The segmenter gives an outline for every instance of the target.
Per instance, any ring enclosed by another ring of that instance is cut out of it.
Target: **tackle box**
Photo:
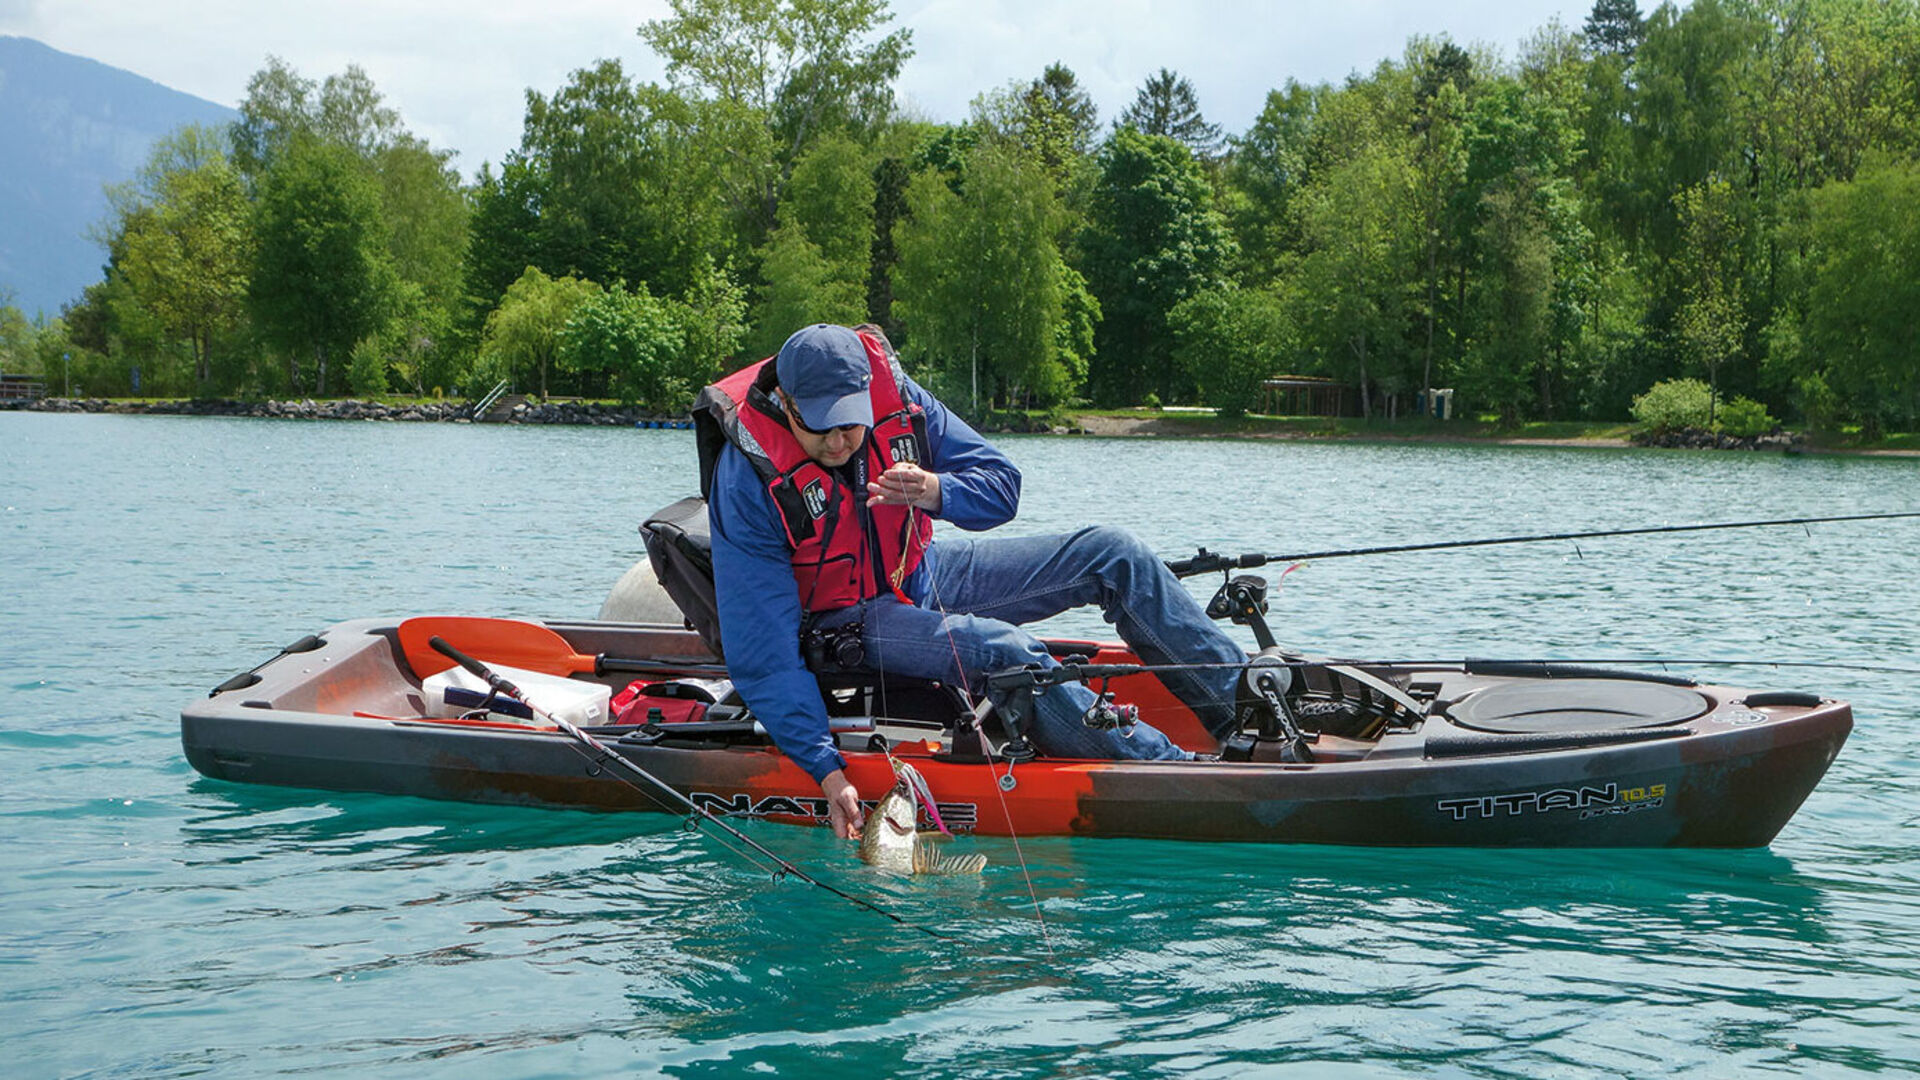
[[[611,691],[608,686],[500,665],[490,665],[495,673],[518,687],[532,703],[553,716],[582,727],[602,725],[608,722]],[[542,724],[522,702],[496,695],[489,701],[490,690],[483,679],[457,666],[423,680],[427,715],[446,717],[461,717],[485,706],[487,719],[526,724]]]

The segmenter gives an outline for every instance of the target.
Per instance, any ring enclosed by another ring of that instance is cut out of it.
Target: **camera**
[[[865,661],[862,623],[853,623],[830,628],[811,628],[803,633],[801,642],[803,656],[809,668],[817,673],[830,673],[861,668]]]

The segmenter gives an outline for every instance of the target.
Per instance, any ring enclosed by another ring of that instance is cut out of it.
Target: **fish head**
[[[877,803],[867,817],[861,834],[860,855],[868,863],[900,874],[978,874],[985,865],[985,856],[977,854],[948,858],[941,857],[933,844],[921,836],[919,826],[921,806],[925,805],[937,825],[938,819],[930,789],[913,765],[890,758],[897,782]]]
[[[905,873],[912,873],[913,853],[919,837],[916,802],[910,787],[904,784],[895,784],[876,804],[868,814],[860,837],[860,856],[866,863]]]

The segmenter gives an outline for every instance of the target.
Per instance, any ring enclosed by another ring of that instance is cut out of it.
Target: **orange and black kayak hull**
[[[1115,837],[1411,846],[1754,847],[1769,843],[1813,790],[1852,729],[1848,704],[1816,697],[1699,686],[1703,711],[1661,731],[1613,739],[1505,737],[1456,722],[1441,712],[1316,763],[965,759],[939,738],[892,740],[890,752],[913,763],[929,783],[948,828],[985,835]],[[392,621],[362,620],[330,628],[306,651],[281,655],[182,712],[182,738],[187,758],[205,776],[231,781],[545,807],[686,812],[592,763],[568,735],[547,728],[422,717],[418,679],[409,670]],[[650,738],[603,728],[599,736],[632,763],[703,806],[731,816],[803,823],[825,821],[821,792],[806,774],[769,745]],[[581,654],[649,655],[664,665],[712,663],[682,631],[615,624],[553,624]],[[885,753],[848,746],[848,777],[875,799],[894,783]],[[1501,680],[1436,669],[1416,675],[1474,689]],[[1168,700],[1144,693],[1170,730]]]

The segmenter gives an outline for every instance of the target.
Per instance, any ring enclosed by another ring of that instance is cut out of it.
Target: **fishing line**
[[[1051,941],[1050,931],[1039,900],[1006,797],[1007,781],[1012,777],[1012,761],[1008,762],[1004,777],[998,770],[990,752],[987,756],[987,767],[1014,848],[1045,948],[1051,961],[1058,958]],[[929,572],[926,576],[932,609],[943,615],[942,626],[954,660],[954,667],[960,676],[962,690],[969,700],[974,700],[965,664],[961,661],[956,638],[946,620],[952,616],[940,598],[935,574]],[[984,742],[984,731],[979,735]]]
[[[521,702],[538,717],[552,724],[578,744],[573,748],[594,763],[613,767],[609,772],[645,795],[649,793],[631,778],[637,776],[673,798],[700,819],[720,829],[776,865],[780,874],[790,875],[898,924],[944,941],[959,941],[956,937],[909,920],[876,903],[850,893],[814,877],[729,824],[705,806],[699,804],[564,718],[556,716],[528,700],[519,688],[477,660],[461,652],[436,635],[429,640],[429,645],[487,683],[491,689]],[[581,746],[590,748],[597,753],[588,756]],[[710,832],[702,834],[718,841]]]
[[[1056,959],[1049,932],[1013,821],[1013,817],[1007,805],[1001,779],[989,755],[988,768],[1015,851],[1049,958]],[[935,575],[928,573],[926,577],[932,608],[943,616],[942,629],[947,639],[952,657],[954,670],[959,674],[961,689],[970,701],[973,697],[966,668],[961,658],[953,631],[946,621],[952,615],[940,600]],[[914,506],[910,501],[907,505],[906,522],[907,528],[902,537],[901,562],[895,572],[887,574],[894,597],[904,604],[910,603],[903,592],[907,552],[910,548]],[[870,561],[877,554],[869,550],[877,536],[877,526],[863,526],[861,534],[860,572],[863,583],[872,572]],[[876,647],[872,665],[880,678],[882,713],[886,710],[884,650]],[[870,510],[862,500],[856,498],[857,507],[871,523]],[[938,818],[937,809],[933,817]]]

